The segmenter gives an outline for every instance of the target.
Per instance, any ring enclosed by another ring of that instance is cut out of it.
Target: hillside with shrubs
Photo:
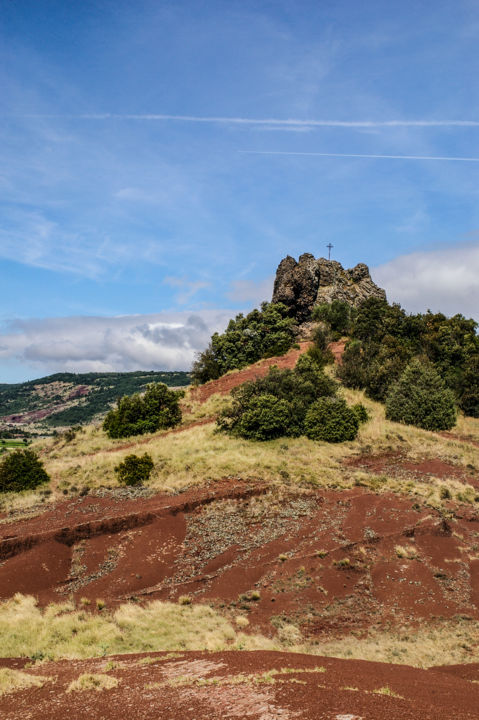
[[[286,306],[274,303],[232,320],[224,333],[215,335],[192,369],[196,384],[180,390],[155,381],[119,397],[98,422],[66,429],[21,447],[6,444],[0,462],[0,623],[6,654],[39,663],[96,657],[112,678],[124,660],[105,658],[116,653],[147,653],[140,672],[148,673],[152,652],[164,651],[180,664],[188,651],[270,650],[340,657],[421,667],[479,662],[479,432],[477,372],[479,348],[474,320],[429,313],[412,315],[380,298],[369,298],[353,307],[339,300],[315,305],[307,322],[299,324]]]

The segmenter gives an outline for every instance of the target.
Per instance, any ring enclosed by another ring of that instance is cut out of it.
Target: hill
[[[161,382],[171,387],[180,387],[187,386],[191,380],[188,372],[155,372],[137,371],[126,373],[58,373],[31,381],[15,384],[0,384],[0,434],[4,437],[26,434],[51,434],[54,429],[87,424],[105,414],[118,397],[143,391],[150,382]]]
[[[182,421],[170,430],[111,440],[98,423],[32,443],[51,478],[49,485],[22,494],[4,493],[0,508],[0,635],[2,639],[0,681],[7,689],[0,706],[10,720],[23,717],[27,708],[54,717],[92,707],[92,717],[122,718],[127,702],[133,717],[184,717],[323,718],[330,720],[396,717],[419,720],[453,717],[471,720],[476,716],[479,642],[479,419],[459,410],[454,426],[442,431],[392,421],[368,371],[379,366],[381,379],[403,369],[387,363],[400,349],[402,366],[421,353],[453,387],[463,388],[469,363],[477,357],[475,324],[460,317],[412,316],[374,296],[345,316],[343,305],[324,306],[309,339],[292,336],[282,308],[239,316],[211,346],[212,357],[234,360],[237,347],[242,354],[238,366],[186,392],[181,400]],[[305,377],[320,373],[333,387],[339,401],[351,408],[363,406],[364,418],[353,440],[329,443],[310,439],[300,432],[260,442],[217,429],[217,420],[262,382],[282,377],[294,383],[301,366]],[[115,469],[129,454],[150,454],[154,469],[145,486],[120,487]],[[286,331],[288,352],[270,357],[275,342],[255,354],[254,340],[274,334],[276,322]],[[449,377],[461,360],[465,375]],[[248,352],[260,358],[247,364]]]

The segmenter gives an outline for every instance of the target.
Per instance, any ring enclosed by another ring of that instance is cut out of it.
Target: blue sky
[[[1,267],[0,382],[14,382],[62,370],[187,369],[195,351],[237,310],[249,308],[270,297],[272,276],[281,257],[309,252],[324,256],[326,243],[334,244],[333,257],[348,267],[366,261],[392,300],[400,300],[409,310],[440,309],[479,317],[479,111],[479,5],[473,1],[265,1],[29,0],[0,0],[0,259]]]

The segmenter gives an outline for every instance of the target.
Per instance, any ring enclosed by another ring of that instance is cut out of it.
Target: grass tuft
[[[34,687],[38,688],[43,686],[46,682],[51,680],[51,678],[29,674],[15,669],[5,668],[0,668],[0,696],[12,693],[18,691]]]
[[[81,675],[75,680],[70,683],[66,692],[90,691],[94,690],[98,692],[105,690],[115,689],[119,683],[118,679],[109,675],[100,673],[95,674],[93,673],[86,673]]]

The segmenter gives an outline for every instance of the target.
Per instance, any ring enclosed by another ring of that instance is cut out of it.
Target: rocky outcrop
[[[363,263],[357,264],[354,268],[345,270],[339,262],[323,258],[315,259],[311,253],[304,253],[297,261],[289,255],[281,261],[278,267],[275,280],[272,302],[280,302],[286,305],[300,324],[309,320],[314,306],[323,303],[329,303],[335,300],[341,300],[353,306],[359,305],[362,301],[371,297],[386,299],[386,292],[377,286],[371,278],[368,267]]]

